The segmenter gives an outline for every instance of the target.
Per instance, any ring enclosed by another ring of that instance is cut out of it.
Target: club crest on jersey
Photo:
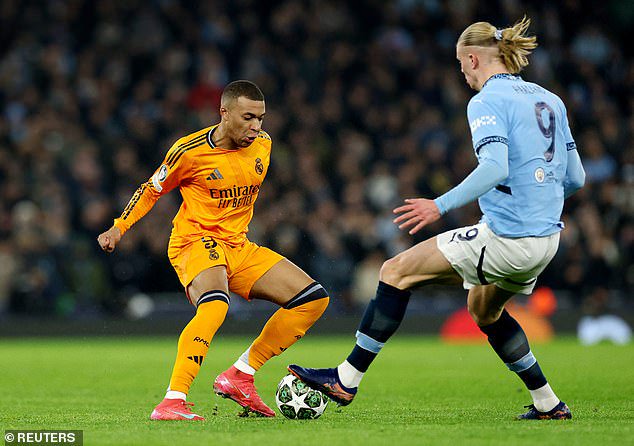
[[[162,192],[162,187],[161,183],[166,179],[168,171],[168,169],[167,165],[163,164],[155,174],[152,178],[152,183],[154,187],[158,192]]]
[[[255,172],[260,175],[263,173],[264,167],[260,158],[256,158],[255,161]]]
[[[538,183],[543,183],[545,179],[545,173],[543,168],[540,167],[535,170],[534,175],[535,178]]]

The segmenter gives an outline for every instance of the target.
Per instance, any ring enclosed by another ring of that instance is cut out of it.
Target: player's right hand
[[[105,232],[98,236],[97,240],[102,250],[108,252],[112,252],[115,248],[118,243],[121,239],[121,234],[120,229],[115,226],[113,226]]]
[[[440,219],[441,214],[437,206],[433,200],[420,198],[414,199],[405,199],[406,204],[396,208],[393,211],[394,214],[401,214],[392,221],[396,224],[399,224],[399,229],[404,229],[408,227],[415,226],[409,232],[410,236],[414,234],[424,227]]]

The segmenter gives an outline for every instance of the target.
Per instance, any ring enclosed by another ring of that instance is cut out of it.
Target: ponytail
[[[478,22],[471,25],[464,30],[458,40],[458,45],[467,46],[497,47],[499,51],[499,57],[510,73],[516,74],[529,64],[528,56],[537,45],[535,36],[525,36],[530,24],[531,20],[524,15],[523,19],[514,24],[511,28],[497,29],[488,22]]]

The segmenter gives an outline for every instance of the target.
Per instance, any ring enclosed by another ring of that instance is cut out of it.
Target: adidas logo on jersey
[[[222,179],[224,178],[218,168],[215,168],[207,178],[207,180],[217,180]]]

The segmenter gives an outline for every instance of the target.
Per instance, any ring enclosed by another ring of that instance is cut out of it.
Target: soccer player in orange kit
[[[276,413],[261,400],[254,386],[254,373],[270,358],[281,353],[301,338],[327,308],[329,298],[325,289],[298,267],[282,256],[247,239],[248,226],[253,214],[253,207],[269,165],[272,139],[261,128],[265,110],[264,96],[256,85],[245,79],[228,84],[222,94],[219,124],[198,131],[178,140],[168,151],[164,161],[149,180],[141,185],[112,227],[98,237],[98,243],[105,252],[112,252],[126,231],[149,211],[161,195],[178,186],[184,200],[173,222],[168,251],[168,255],[190,302],[196,307],[196,313],[179,338],[176,360],[165,399],[152,411],[151,420],[204,420],[192,411],[186,397],[190,387],[199,370],[214,335],[224,320],[230,304],[229,291],[248,299],[265,299],[281,306],[265,324],[261,333],[231,367],[216,378],[213,387],[217,394],[235,401],[247,410],[272,418]]]

